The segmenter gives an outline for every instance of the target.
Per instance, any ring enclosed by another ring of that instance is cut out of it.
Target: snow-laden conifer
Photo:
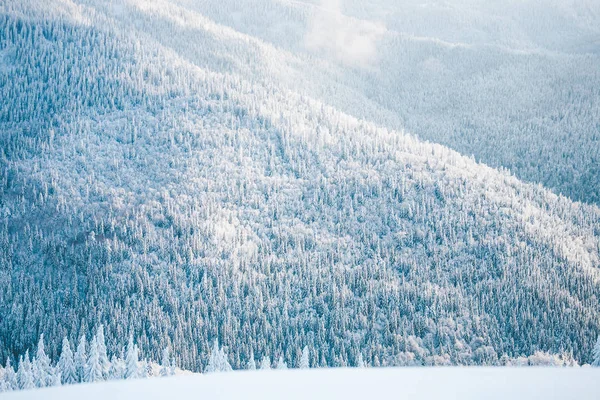
[[[592,363],[591,365],[595,367],[600,367],[600,335],[599,335],[596,342],[592,352]]]
[[[66,336],[63,338],[61,355],[57,364],[57,369],[60,374],[62,384],[73,384],[77,382],[77,373],[76,369],[73,355],[68,338]]]
[[[287,369],[287,365],[285,361],[284,360],[283,356],[280,356],[276,365],[276,369],[283,370],[283,369]]]
[[[209,362],[205,370],[206,373],[217,372],[224,372],[231,371],[232,368],[228,361],[227,356],[224,350],[219,347],[218,341],[219,340],[215,339],[211,353],[209,358]]]
[[[299,368],[302,369],[306,369],[310,368],[309,355],[309,351],[308,346],[305,346],[302,351]]]
[[[81,335],[77,348],[74,359],[76,374],[77,382],[85,382],[85,375],[87,360],[87,351],[86,347],[87,347],[86,339],[85,335]]]
[[[100,358],[98,348],[97,337],[94,337],[90,343],[89,349],[89,353],[85,369],[84,378],[84,382],[97,382],[103,380],[103,376],[102,367],[100,363]]]
[[[264,355],[261,361],[260,365],[260,369],[263,370],[267,370],[271,369],[271,365],[270,358],[266,355]]]
[[[130,335],[129,340],[127,347],[125,363],[125,379],[136,379],[140,377],[139,355],[139,351],[137,346],[134,342],[132,334]]]
[[[246,366],[248,370],[256,370],[256,362],[255,360],[253,350],[250,354],[250,356]]]

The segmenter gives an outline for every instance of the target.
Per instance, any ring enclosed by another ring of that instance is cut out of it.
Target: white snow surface
[[[9,393],[3,395],[2,399],[88,400],[151,399],[288,399],[408,399],[576,399],[598,399],[600,395],[600,368],[468,368],[423,368],[325,369],[299,370],[241,371],[229,373],[197,374],[185,376],[87,384]]]

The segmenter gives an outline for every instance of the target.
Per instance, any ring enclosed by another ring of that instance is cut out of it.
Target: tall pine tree
[[[139,357],[137,345],[135,345],[133,340],[133,336],[131,335],[127,346],[127,350],[125,364],[125,379],[135,379],[140,376],[139,367]]]
[[[77,373],[73,356],[70,346],[69,340],[64,336],[62,344],[62,349],[59,361],[58,360],[57,367],[58,371],[60,374],[62,384],[73,384],[78,381],[77,377]]]
[[[89,355],[87,361],[85,369],[84,378],[84,382],[97,382],[103,380],[102,367],[100,363],[100,358],[98,348],[97,339],[95,336],[90,343]]]
[[[86,340],[85,335],[81,335],[74,359],[76,371],[77,382],[85,382],[85,375],[87,359],[86,344]]]
[[[595,367],[600,367],[600,334],[593,349],[592,356],[592,363],[591,365]]]

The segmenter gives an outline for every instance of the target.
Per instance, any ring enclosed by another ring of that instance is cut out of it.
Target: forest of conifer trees
[[[181,5],[133,0],[121,6],[104,0],[0,2],[0,355],[3,390],[170,374],[177,368],[194,372],[252,368],[438,365],[578,365],[595,363],[594,348],[600,329],[600,208],[594,204],[594,190],[571,188],[589,203],[576,202],[539,184],[522,182],[513,170],[492,168],[439,144],[344,113],[321,99],[279,81],[276,74],[308,60],[216,23]],[[593,136],[585,136],[586,164],[594,157]]]

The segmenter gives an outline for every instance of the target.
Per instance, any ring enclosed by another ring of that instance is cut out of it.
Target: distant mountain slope
[[[157,40],[166,43],[180,42],[183,47],[171,46],[195,63],[206,63],[203,50],[190,51],[188,44],[212,34],[196,20],[200,14],[248,37],[227,36],[227,40],[236,43],[256,42],[249,56],[237,59],[243,70],[247,59],[262,65],[263,48],[272,46],[295,54],[291,59],[273,51],[264,54],[283,72],[269,71],[289,88],[325,102],[347,113],[396,130],[405,129],[424,139],[443,144],[492,166],[508,168],[521,179],[541,184],[575,200],[598,204],[600,200],[600,59],[600,2],[593,0],[541,0],[484,2],[471,0],[430,1],[412,0],[381,0],[365,2],[361,0],[328,0],[316,1],[268,0],[259,2],[178,0],[149,2],[129,0],[144,11],[136,20],[141,24],[154,23]],[[177,29],[177,37],[163,34],[167,29]],[[151,14],[159,14],[164,18],[152,18]],[[303,79],[296,79],[299,70]]]
[[[417,400],[437,398],[452,399],[522,399],[541,398],[557,399],[575,397],[580,400],[595,399],[600,388],[599,369],[543,368],[388,368],[384,369],[334,369],[240,372],[102,383],[17,392],[5,395],[7,400],[30,400],[34,399],[55,400],[68,400],[85,398],[91,400],[120,399],[195,399],[199,397],[214,399],[308,399],[358,399],[402,396]]]
[[[503,353],[511,356],[543,351],[572,354],[578,361],[587,361],[600,324],[598,315],[600,231],[598,207],[579,204],[476,162],[442,146],[421,142],[412,136],[359,121],[309,97],[287,90],[271,73],[281,69],[271,61],[290,56],[271,47],[263,62],[243,58],[255,53],[255,42],[228,31],[197,15],[211,35],[185,36],[179,30],[155,30],[156,26],[186,26],[161,6],[150,12],[155,2],[136,2],[133,7],[99,1],[76,3],[57,0],[40,4],[32,0],[0,6],[0,51],[4,60],[0,82],[0,216],[0,357],[23,352],[44,332],[50,353],[56,353],[63,335],[84,333],[103,322],[110,351],[116,351],[116,339],[134,331],[143,351],[156,359],[166,344],[173,348],[181,367],[198,370],[204,365],[210,340],[216,337],[230,349],[231,364],[239,368],[251,355],[278,354],[295,361],[304,345],[311,346],[314,365],[353,365],[360,352],[372,365],[437,364],[497,364]]]

